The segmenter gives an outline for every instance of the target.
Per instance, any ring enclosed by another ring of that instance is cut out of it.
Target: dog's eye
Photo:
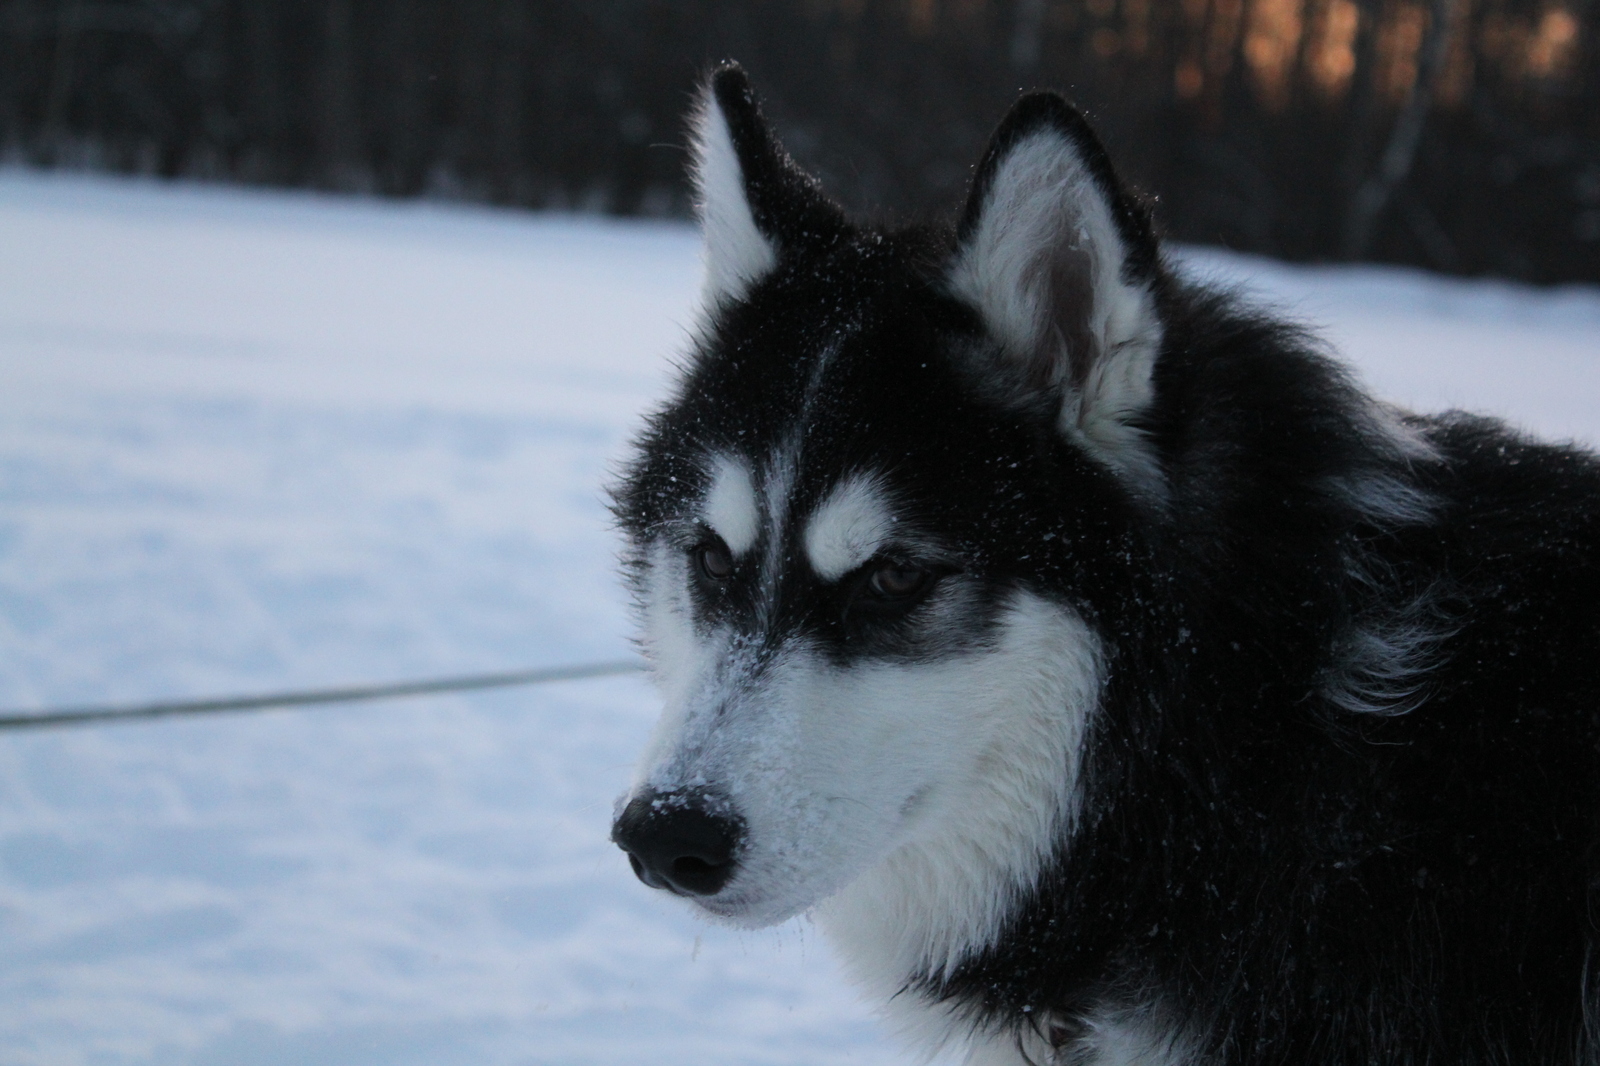
[[[717,584],[725,583],[732,575],[734,570],[734,562],[725,545],[718,542],[703,544],[694,549],[694,558],[702,575],[708,580]]]
[[[886,562],[877,566],[869,573],[865,585],[866,591],[873,597],[881,601],[900,601],[909,599],[926,590],[935,577],[931,571],[915,565],[892,562]]]

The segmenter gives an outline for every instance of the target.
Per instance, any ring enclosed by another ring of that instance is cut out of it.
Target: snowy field
[[[600,487],[684,343],[696,286],[696,243],[689,228],[25,174],[0,171],[0,710],[222,694],[585,662],[627,656],[626,619]],[[757,935],[712,928],[636,882],[606,836],[610,809],[655,711],[644,682],[627,678],[349,707],[0,736],[0,1066],[365,1066],[906,1064],[837,975],[822,941],[804,922]],[[1543,434],[1600,442],[1600,292],[1443,281],[1406,271],[1291,268],[1218,253],[1190,253],[1191,268],[1239,280],[1326,330],[1378,392],[1415,407],[1491,410]]]

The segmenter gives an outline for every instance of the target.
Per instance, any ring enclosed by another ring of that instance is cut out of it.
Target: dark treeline
[[[685,214],[681,118],[696,78],[712,60],[735,56],[751,70],[791,148],[851,205],[912,217],[952,209],[986,134],[1021,87],[1057,86],[1088,108],[1135,182],[1158,198],[1158,218],[1172,236],[1298,259],[1374,259],[1546,281],[1600,279],[1600,49],[1594,0],[5,0],[0,3],[0,146],[12,161],[621,213]]]

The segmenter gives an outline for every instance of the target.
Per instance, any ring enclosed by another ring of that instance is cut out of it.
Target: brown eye
[[[734,568],[733,560],[725,547],[720,544],[705,544],[696,549],[696,558],[700,569],[704,576],[713,582],[722,583],[732,576]]]
[[[919,567],[895,563],[885,563],[873,570],[867,581],[868,590],[875,596],[885,599],[902,599],[916,594],[924,589],[931,579],[931,573]]]

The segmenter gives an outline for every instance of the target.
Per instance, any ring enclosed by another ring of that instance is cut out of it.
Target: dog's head
[[[1165,275],[1145,211],[1121,185],[1084,118],[1056,95],[1025,96],[1003,122],[979,166],[955,233],[854,226],[788,158],[763,121],[744,73],[730,65],[713,74],[695,118],[696,179],[706,243],[706,286],[700,335],[676,397],[653,419],[615,496],[642,621],[642,643],[666,702],[663,718],[613,828],[640,878],[742,924],[769,924],[809,908],[886,863],[925,865],[930,906],[973,910],[945,924],[989,922],[1046,858],[1071,822],[1081,744],[1103,677],[1104,641],[1095,628],[1105,560],[1127,552],[1133,517],[1162,498],[1162,472],[1140,427],[1162,334],[1157,303]]]

